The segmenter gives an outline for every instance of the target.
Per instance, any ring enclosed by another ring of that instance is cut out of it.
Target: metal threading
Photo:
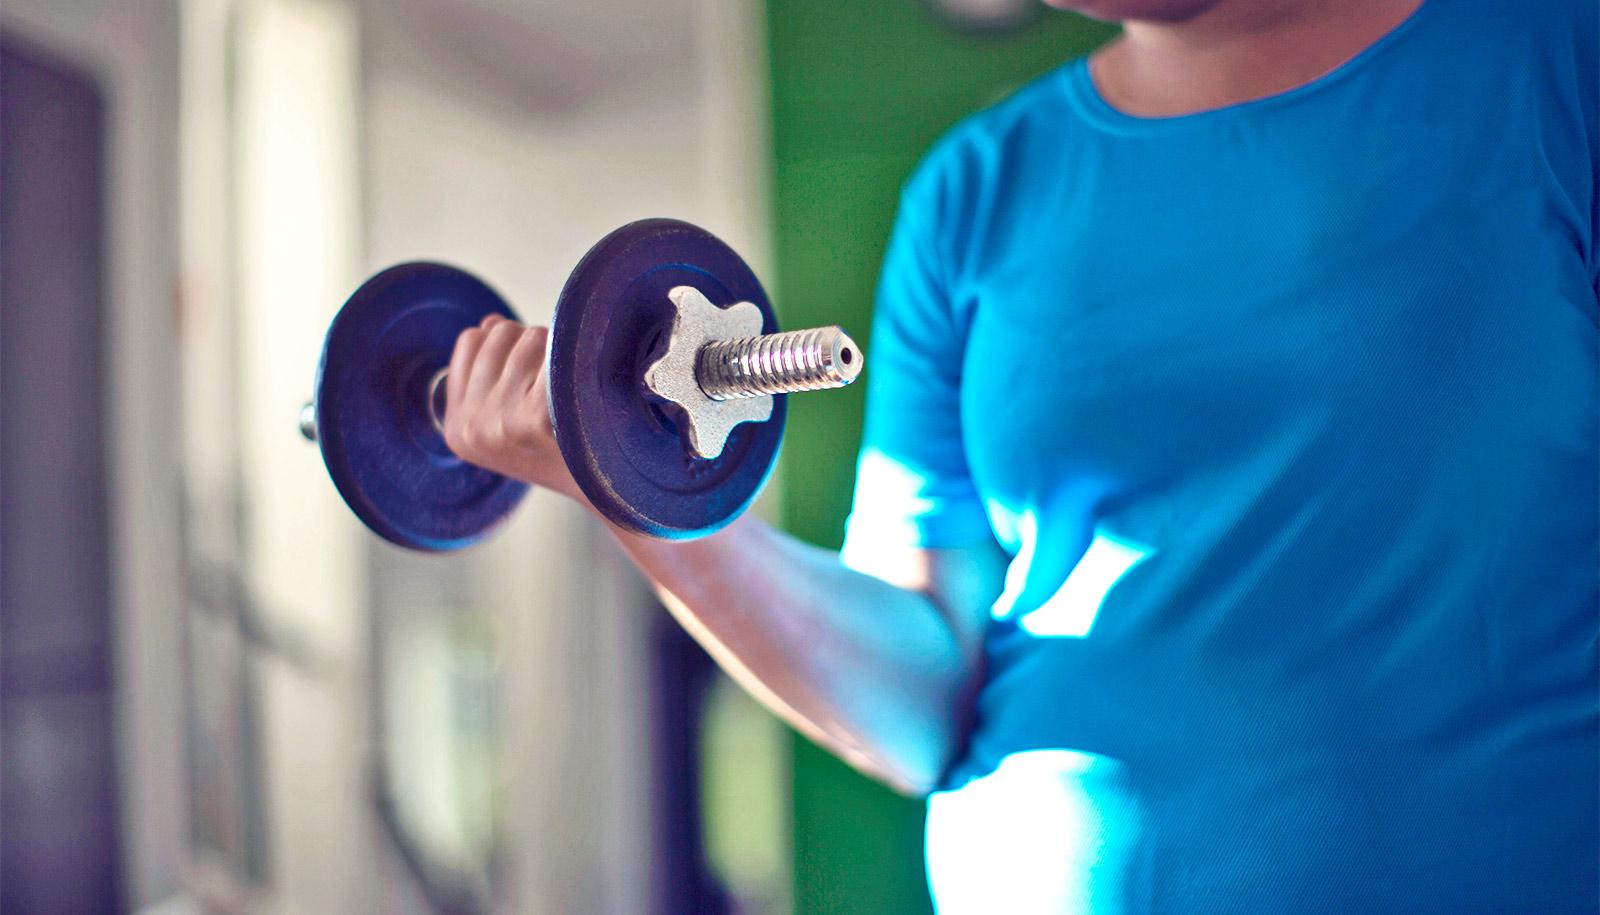
[[[850,384],[860,372],[863,361],[859,347],[837,326],[832,326],[711,342],[702,347],[697,354],[695,373],[700,388],[710,399],[721,400],[836,388]]]

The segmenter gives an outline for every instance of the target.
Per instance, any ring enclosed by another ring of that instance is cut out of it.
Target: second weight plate
[[[333,482],[354,513],[375,532],[400,546],[429,551],[457,550],[484,538],[510,514],[527,492],[527,485],[465,462],[451,453],[434,426],[427,405],[428,383],[449,361],[457,336],[492,313],[515,317],[500,296],[470,273],[441,264],[418,262],[389,267],[364,283],[341,308],[328,330],[318,371],[314,406],[319,447]]]

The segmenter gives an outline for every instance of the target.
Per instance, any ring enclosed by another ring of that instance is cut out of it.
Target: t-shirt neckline
[[[1425,13],[1444,0],[1424,0],[1406,18],[1354,55],[1329,71],[1301,85],[1264,97],[1191,113],[1169,116],[1139,116],[1122,111],[1106,101],[1095,84],[1090,72],[1088,54],[1076,60],[1065,71],[1067,95],[1077,111],[1085,120],[1102,129],[1118,134],[1144,134],[1161,132],[1230,119],[1290,104],[1319,93],[1350,78],[1415,29]]]

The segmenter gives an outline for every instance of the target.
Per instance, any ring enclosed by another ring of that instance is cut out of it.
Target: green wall
[[[1047,12],[1025,30],[1002,37],[969,37],[945,25],[920,0],[767,0],[773,97],[777,279],[773,293],[786,327],[840,323],[865,347],[871,371],[870,300],[900,184],[932,140],[963,115],[982,107],[1039,73],[1088,50],[1111,34],[1109,28],[1065,13]],[[793,760],[795,899],[797,913],[912,913],[928,910],[921,854],[923,804],[894,796],[796,736]],[[783,456],[784,521],[790,531],[814,543],[837,547],[848,508],[861,423],[863,385],[833,395],[792,398]]]

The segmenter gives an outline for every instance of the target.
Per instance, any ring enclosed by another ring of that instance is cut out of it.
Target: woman
[[[804,545],[749,516],[704,541],[672,544],[614,533],[684,624],[741,683],[813,739],[905,791],[930,793],[927,862],[942,911],[1594,911],[1599,903],[1600,734],[1597,730],[1597,371],[1597,139],[1600,31],[1595,0],[1342,0],[1061,0],[1061,5],[1124,24],[1121,37],[954,128],[906,184],[878,295],[864,452],[843,556]],[[446,439],[463,458],[582,500],[553,443],[541,382],[545,332],[492,319],[460,340],[452,363]]]

